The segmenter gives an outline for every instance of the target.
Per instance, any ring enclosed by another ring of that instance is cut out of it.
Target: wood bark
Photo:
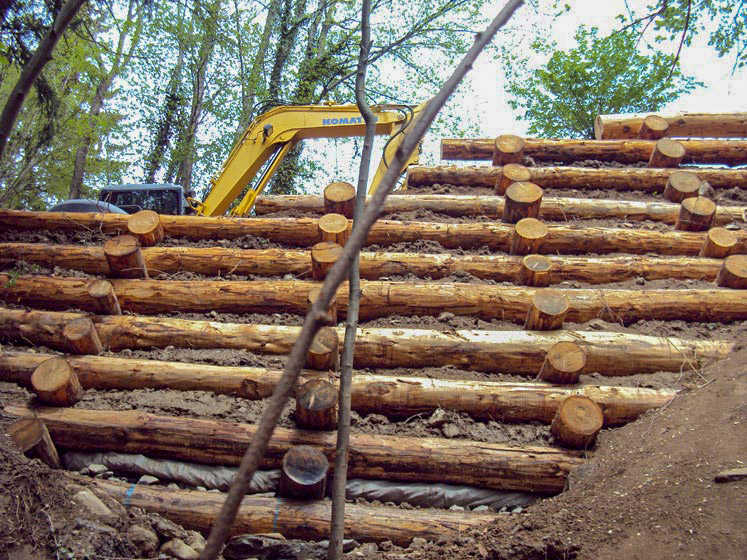
[[[57,451],[46,427],[41,421],[35,418],[23,418],[13,422],[5,427],[5,431],[16,446],[23,453],[30,457],[39,459],[51,468],[56,469],[62,468]]]
[[[526,330],[544,331],[561,329],[564,320],[569,310],[570,305],[568,296],[562,292],[554,290],[538,290],[533,294],[524,324]]]
[[[226,281],[114,280],[113,284],[119,296],[123,311],[149,314],[175,312],[280,313],[306,314],[309,289],[318,286],[306,281]],[[477,291],[474,284],[460,283],[364,281],[361,285],[360,317],[367,320],[398,314],[413,316],[436,316],[445,311],[486,320],[499,319],[523,322],[537,289],[520,286],[482,285]],[[597,318],[628,324],[640,320],[670,320],[731,322],[747,319],[747,298],[744,294],[716,289],[655,289],[649,290],[606,288],[580,288],[565,291],[570,303],[567,319],[573,322],[583,322]],[[0,300],[32,306],[62,309],[71,307],[89,310],[94,309],[86,290],[87,279],[34,276],[18,276],[14,284],[0,288]],[[337,293],[339,314],[344,316],[347,311],[348,287],[342,284]]]
[[[732,231],[720,227],[716,227],[708,230],[707,234],[700,252],[700,256],[703,257],[718,259],[723,259],[731,254],[737,242],[736,237]]]
[[[660,167],[671,168],[678,167],[686,155],[686,151],[684,147],[681,143],[669,138],[661,138],[656,142],[648,162],[649,167]]]
[[[688,198],[682,201],[677,221],[675,225],[676,229],[682,231],[704,231],[709,229],[713,223],[716,208],[716,204],[711,200],[705,197],[699,196]]]
[[[678,371],[699,368],[705,363],[723,358],[733,351],[734,345],[731,341],[664,338],[630,334],[602,332],[549,332],[460,330],[453,332],[442,332],[423,329],[404,329],[362,328],[357,335],[355,349],[355,366],[359,368],[437,367],[452,365],[478,371],[536,375],[552,345],[569,339],[584,345],[588,354],[587,371],[610,375],[624,375],[660,371]],[[301,328],[270,325],[258,325],[122,315],[92,317],[104,345],[109,350],[162,348],[173,346],[207,349],[245,349],[257,353],[287,355]],[[60,341],[64,324],[83,315],[79,313],[23,310],[0,308],[0,335],[9,340],[66,349]],[[339,338],[344,330],[338,327],[337,332]],[[718,290],[723,295],[732,291]]]
[[[669,201],[679,203],[688,198],[698,196],[698,192],[702,182],[699,177],[695,173],[687,171],[676,171],[669,176],[662,196]]]
[[[337,425],[338,395],[336,386],[326,379],[314,378],[300,385],[296,393],[296,405],[295,420],[300,427],[308,429],[325,430],[334,430]]]
[[[388,540],[400,546],[408,546],[414,537],[436,540],[442,536],[464,532],[495,519],[495,515],[490,513],[423,510],[405,510],[395,507],[346,504],[345,536],[363,542],[378,542]],[[327,502],[301,502],[249,495],[244,497],[231,531],[231,536],[248,533],[266,533],[279,532],[289,539],[322,540],[329,538],[330,507]],[[132,489],[130,484],[95,479],[90,482],[108,495],[131,507],[137,507],[152,513],[157,513],[190,529],[209,531],[213,525],[225,498],[224,494],[198,491],[174,490],[138,485]]]
[[[723,287],[741,289],[747,289],[747,255],[733,255],[725,258],[716,279],[716,284]]]
[[[538,218],[542,198],[542,189],[536,185],[528,182],[518,182],[512,184],[506,189],[504,207],[502,218],[502,222],[515,223],[524,218]]]
[[[547,161],[568,163],[588,159],[626,163],[635,163],[649,160],[654,148],[655,140],[593,140],[525,138],[524,155],[539,161]],[[744,163],[745,154],[747,150],[747,140],[709,140],[692,139],[678,141],[685,149],[687,154],[683,163],[740,165]],[[450,139],[446,138],[441,140],[441,158],[448,160],[492,160],[494,139]]]
[[[572,396],[561,402],[551,425],[551,433],[564,444],[570,447],[584,449],[591,447],[603,425],[603,415],[600,407],[592,400],[583,396]]]
[[[136,237],[142,246],[151,246],[161,242],[164,237],[164,231],[158,214],[151,210],[142,210],[128,217],[128,231]]]
[[[683,113],[672,115],[660,115],[668,124],[668,136],[676,137],[747,138],[747,113]],[[638,114],[616,114],[612,115],[598,115],[595,120],[595,135],[597,139],[610,139],[633,138],[641,127],[645,116]]]
[[[569,470],[584,463],[580,454],[544,447],[520,447],[465,440],[449,440],[438,438],[389,436],[351,433],[349,476],[362,478],[457,483],[489,488],[518,490],[553,494],[563,490]],[[237,465],[256,430],[255,425],[192,418],[159,416],[139,411],[120,412],[63,408],[28,408],[9,406],[4,409],[10,416],[27,417],[35,415],[44,422],[57,445],[76,450],[118,451],[145,454],[210,464]],[[277,468],[286,452],[295,445],[307,445],[320,448],[333,464],[336,437],[334,432],[291,430],[278,427],[274,431],[261,465],[265,468]]]
[[[350,183],[342,182],[332,182],[324,189],[324,206],[327,213],[333,213],[340,214],[350,219],[353,218],[355,202],[355,188]]]
[[[521,285],[533,287],[546,287],[550,285],[552,278],[552,261],[546,257],[534,254],[528,255],[522,259],[519,275],[519,281]]]
[[[319,220],[319,238],[321,242],[332,242],[344,247],[350,235],[351,229],[351,224],[346,217],[340,214],[325,214]]]
[[[143,249],[146,265],[152,268],[158,266],[161,271],[171,273],[183,271],[222,276],[228,273],[264,276],[283,276],[289,273],[300,278],[309,273],[309,252],[301,250],[249,250],[218,248],[165,247]],[[561,255],[546,255],[553,268],[552,282],[577,281],[593,284],[616,282],[643,277],[649,280],[672,278],[714,280],[720,266],[716,260],[693,257],[643,256],[626,255],[596,257]],[[384,277],[413,275],[419,277],[444,278],[460,272],[466,272],[476,277],[498,281],[514,281],[522,269],[521,256],[495,255],[467,255],[373,252],[364,252],[360,254],[361,275],[363,279],[376,280]],[[97,258],[102,255],[101,248],[84,246],[0,243],[0,264],[11,264],[18,259],[43,266],[59,266],[92,274],[101,274],[107,270],[106,263]],[[712,227],[728,234],[715,234],[733,250],[743,245],[736,243],[738,232]],[[708,234],[704,234],[700,241],[696,255],[701,252]],[[94,303],[92,309],[106,313]],[[329,309],[336,318],[336,309],[334,305]],[[545,251],[541,245],[537,250]],[[90,293],[92,283],[87,286]]]
[[[323,321],[324,325],[329,326],[335,326],[338,321],[338,308],[336,294],[327,310],[327,317]],[[308,308],[310,308],[318,298],[322,288],[315,287],[310,289],[307,298]]]
[[[303,500],[319,500],[324,498],[326,491],[326,485],[329,467],[329,462],[321,450],[312,446],[301,445],[291,447],[284,455],[281,464],[281,475],[278,492],[281,497]]]
[[[566,384],[573,384],[578,382],[580,374],[584,369],[586,365],[586,352],[584,348],[576,342],[564,341],[554,345],[547,354],[546,358],[538,375],[539,379],[553,383]]]
[[[88,284],[88,292],[98,313],[114,315],[121,315],[121,308],[112,284],[108,280],[98,279]]]
[[[339,244],[327,241],[323,241],[314,245],[311,250],[311,264],[312,278],[319,281],[324,280],[328,272],[335,263],[342,253],[343,249]]]
[[[669,125],[668,121],[656,115],[649,115],[644,118],[640,126],[637,136],[637,138],[642,139],[657,140],[667,136]]]
[[[501,166],[509,164],[520,164],[524,156],[524,142],[521,137],[513,135],[501,135],[496,138],[494,144],[494,150],[492,160],[493,166]]]
[[[681,170],[661,168],[595,168],[564,166],[558,167],[554,166],[538,167],[526,168],[530,177],[522,180],[530,181],[542,187],[584,189],[601,189],[617,191],[642,191],[652,193],[661,192],[670,176]],[[443,165],[434,167],[420,166],[410,166],[407,171],[409,187],[430,186],[436,183],[463,186],[494,188],[502,173],[502,168],[487,166],[466,166]],[[747,170],[739,169],[705,168],[697,168],[697,173],[700,178],[707,181],[715,188],[747,187]],[[267,197],[257,204],[259,213],[265,213],[287,209],[284,204],[282,208],[276,207],[276,199],[286,200],[280,197]],[[288,198],[292,201],[301,201],[312,196]],[[397,195],[386,202],[392,205]]]
[[[523,218],[516,223],[510,249],[510,255],[526,255],[534,253],[540,253],[540,247],[548,232],[547,225],[535,218]]]
[[[330,371],[336,371],[339,367],[339,341],[337,333],[332,327],[321,327],[317,333],[307,355],[306,367],[317,370]]]
[[[63,329],[63,336],[71,351],[76,354],[87,354],[98,355],[104,350],[93,323],[89,318],[82,317],[73,320],[66,324]]]
[[[148,278],[148,273],[143,258],[140,247],[140,243],[136,237],[132,235],[120,235],[107,240],[104,246],[104,253],[109,266],[110,272],[113,276],[128,278]]]
[[[63,358],[51,358],[38,365],[31,376],[31,386],[38,397],[42,402],[56,406],[72,406],[82,398],[84,394],[81,384],[71,366]]]
[[[539,383],[498,382],[483,380],[443,379],[410,375],[403,377],[355,372],[351,388],[352,408],[362,414],[378,413],[394,418],[405,418],[422,413],[429,414],[438,407],[467,414],[476,419],[503,421],[536,421],[550,423],[560,402],[570,395],[586,395],[602,406],[606,425],[619,425],[632,421],[648,410],[666,405],[676,394],[673,390],[587,385],[565,387]],[[83,388],[128,390],[145,388],[190,391],[207,391],[255,400],[267,398],[280,378],[282,371],[251,367],[234,367],[97,356],[69,356],[65,359],[74,369]],[[8,351],[0,354],[0,380],[30,387],[31,375],[36,367],[53,355]],[[300,386],[317,378],[318,372],[306,372],[299,382]],[[582,346],[569,340],[552,346],[548,354],[560,344]],[[567,362],[577,363],[573,353],[569,353]]]
[[[599,254],[614,252],[635,254],[650,253],[685,255],[698,255],[704,239],[705,233],[663,232],[639,229],[606,228],[563,225],[548,225],[549,234],[544,248],[548,254],[557,253],[569,254],[592,252]],[[308,247],[316,243],[319,220],[310,218],[258,218],[246,219],[224,218],[204,218],[189,216],[160,216],[167,236],[194,239],[231,239],[248,235],[262,237],[284,244]],[[423,240],[433,240],[448,248],[470,248],[486,246],[493,249],[507,252],[514,229],[512,225],[493,222],[467,223],[437,223],[421,222],[409,223],[397,221],[379,220],[371,229],[366,243],[388,246],[396,243]],[[38,213],[0,210],[0,230],[19,229],[60,229],[68,231],[86,231],[91,228],[116,231],[120,227],[127,227],[115,214],[53,213]],[[747,232],[735,232],[739,240],[737,250],[747,252]]]
[[[498,173],[498,178],[495,182],[495,190],[497,195],[504,195],[507,188],[512,184],[516,182],[529,182],[531,179],[531,173],[529,169],[519,163],[509,163],[499,168]],[[410,168],[408,168],[408,177],[411,176]]]

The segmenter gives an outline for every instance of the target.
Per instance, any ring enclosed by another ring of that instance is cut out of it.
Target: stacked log
[[[6,426],[5,431],[18,449],[23,453],[30,457],[39,459],[51,468],[60,469],[61,465],[57,451],[46,427],[41,421],[35,418],[22,418]]]
[[[747,113],[684,113],[680,114],[658,116],[668,124],[668,136],[678,137],[747,138]],[[609,115],[598,115],[595,120],[595,139],[611,139],[634,138],[638,135],[644,120],[649,117],[639,114],[613,114]]]
[[[716,284],[723,287],[739,289],[747,289],[747,255],[734,255],[726,257],[723,262],[716,279]]]
[[[31,376],[30,384],[34,391],[42,402],[56,406],[72,406],[83,398],[84,392],[75,372],[65,359],[58,358],[51,358],[38,365]]]
[[[138,238],[132,235],[120,235],[107,240],[104,246],[104,251],[108,264],[110,272],[113,276],[128,278],[148,278],[148,273],[144,263]]]
[[[589,398],[582,396],[572,396],[564,400],[559,406],[551,426],[551,433],[564,444],[572,448],[585,449],[593,445],[597,435],[603,425],[603,415],[600,407]]]
[[[329,468],[329,462],[323,452],[315,446],[298,445],[290,448],[284,455],[280,465],[281,475],[278,492],[280,496],[293,499],[306,500],[320,500],[325,496],[327,479]]]
[[[678,167],[685,157],[686,153],[685,147],[681,143],[669,138],[660,138],[655,144],[648,161],[649,167],[670,168]]]

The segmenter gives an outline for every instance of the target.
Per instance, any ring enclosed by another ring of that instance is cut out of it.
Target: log
[[[545,249],[548,254],[558,253],[569,254],[593,251],[598,254],[614,252],[698,255],[705,233],[661,232],[642,229],[633,229],[548,225],[549,235]],[[318,234],[318,220],[309,218],[258,218],[246,219],[202,218],[178,216],[161,216],[164,226],[170,236],[192,239],[229,239],[246,235],[260,236],[280,243],[307,247],[313,245]],[[397,243],[422,240],[435,241],[447,248],[463,248],[484,247],[507,252],[513,233],[513,226],[494,222],[466,223],[436,223],[422,222],[408,223],[380,219],[372,228],[366,243],[387,246]],[[16,229],[25,229],[32,224],[43,224],[68,231],[86,231],[81,225],[96,227],[105,226],[94,218],[103,214],[70,213],[68,219],[79,221],[73,226],[59,217],[59,213],[40,213],[0,211],[0,230],[8,228],[2,219],[9,218]],[[737,235],[739,239],[739,250],[747,250],[747,233],[739,231]],[[172,234],[167,228],[166,219],[170,219]],[[45,229],[44,225],[34,229]],[[56,217],[47,219],[51,214]]]
[[[537,290],[533,296],[526,317],[524,328],[528,330],[544,331],[561,329],[562,325],[570,306],[569,299],[565,293],[553,290]]]
[[[122,315],[121,308],[112,284],[108,281],[103,279],[99,279],[91,282],[88,286],[88,293],[92,300],[95,307],[99,313],[113,315]]]
[[[495,191],[497,195],[504,195],[507,187],[516,182],[529,182],[531,177],[530,170],[519,163],[509,163],[499,168],[498,178],[495,182]],[[411,174],[408,170],[408,176]]]
[[[281,464],[281,475],[278,492],[281,497],[303,500],[319,500],[324,498],[326,490],[326,484],[329,467],[329,462],[321,450],[312,446],[301,445],[291,447],[284,455]]]
[[[478,420],[551,422],[559,403],[570,395],[586,395],[602,406],[607,426],[625,424],[648,410],[666,405],[676,394],[673,390],[585,385],[570,387],[555,386],[544,383],[526,383],[447,379],[429,377],[377,375],[356,371],[352,381],[351,394],[352,409],[362,414],[378,413],[393,418],[404,418],[423,413],[428,414],[439,408],[465,413]],[[269,398],[283,371],[248,367],[234,367],[111,357],[69,356],[65,359],[73,367],[83,388],[106,390],[115,389],[122,390],[147,388],[160,390],[207,391],[255,400]],[[0,380],[30,387],[31,374],[38,365],[54,356],[47,354],[15,352],[0,353]],[[302,385],[308,381],[318,379],[305,371],[298,383]],[[569,341],[553,345],[551,350],[561,344],[577,344]]]
[[[671,168],[678,167],[683,160],[686,154],[685,149],[681,143],[669,138],[660,138],[655,144],[648,162],[648,167],[662,167]]]
[[[665,338],[621,333],[552,331],[548,332],[460,330],[445,332],[423,329],[405,329],[361,328],[357,334],[355,346],[355,366],[359,368],[420,368],[450,365],[477,371],[536,375],[552,345],[560,341],[571,340],[583,345],[588,353],[587,371],[607,375],[625,375],[661,371],[679,371],[702,367],[707,362],[725,358],[734,348],[733,342],[721,340],[692,340],[669,337]],[[219,348],[248,350],[256,353],[287,355],[300,332],[300,327],[290,327],[163,318],[123,316],[93,316],[94,322],[104,345],[110,350],[163,348],[170,346],[209,349]],[[79,313],[30,311],[0,308],[0,338],[64,349],[64,344],[60,344],[62,327],[72,319],[83,316]],[[340,340],[345,329],[340,327],[336,329]],[[721,295],[732,291],[718,290]]]
[[[193,281],[115,280],[114,284],[124,311],[149,314],[174,312],[281,313],[307,314],[308,293],[315,285],[309,282],[293,280],[251,281],[221,281],[205,280]],[[446,311],[459,315],[478,317],[485,320],[500,319],[523,323],[536,289],[522,286],[480,285],[478,289],[471,283],[361,281],[360,317],[364,321],[393,315],[436,316]],[[570,304],[567,319],[573,322],[583,322],[599,318],[625,324],[643,320],[673,320],[719,322],[747,320],[747,295],[739,293],[715,289],[657,289],[579,288],[566,291]],[[0,300],[38,307],[91,309],[85,279],[36,276],[19,276],[13,285],[0,288]],[[338,313],[343,316],[347,313],[348,289],[345,284],[338,289]],[[99,318],[92,317],[98,326]]]
[[[551,279],[552,262],[547,258],[541,255],[528,255],[522,259],[519,279],[521,285],[533,287],[544,287],[549,286]]]
[[[714,280],[720,266],[716,258],[636,256],[630,255],[598,257],[547,255],[554,269],[553,282],[578,281],[593,284],[616,282],[643,277],[649,280],[668,278]],[[301,250],[239,250],[220,248],[150,248],[144,251],[146,258],[160,259],[162,268],[176,273],[179,269],[208,275],[233,270],[237,273],[265,276],[303,275],[309,271],[308,252]],[[361,278],[375,280],[385,277],[413,275],[419,277],[444,278],[460,272],[466,272],[476,277],[500,281],[514,281],[521,270],[521,257],[504,255],[462,255],[382,252],[364,252],[360,254]],[[96,255],[96,248],[60,245],[0,243],[0,262],[18,260],[41,265],[49,261],[57,261],[57,266],[94,274],[98,263],[88,257]],[[737,242],[736,232],[730,232],[724,239],[734,239],[736,244],[730,244],[730,250],[745,249],[743,244]],[[708,234],[703,234],[697,254],[701,252]],[[101,312],[96,303],[92,301],[92,309]],[[545,238],[545,243],[553,243],[553,239]]]
[[[525,138],[524,155],[538,161],[545,161],[566,163],[591,159],[624,163],[635,163],[649,161],[657,140],[592,140],[570,139],[547,139]],[[743,164],[747,150],[747,140],[691,140],[679,140],[687,153],[683,163],[739,165]],[[441,139],[441,158],[448,160],[491,160],[493,155],[494,139]]]
[[[296,393],[296,404],[295,421],[302,428],[318,430],[333,430],[337,427],[338,394],[336,386],[327,380],[320,378],[313,378],[300,385]]]
[[[350,224],[347,218],[340,214],[324,214],[319,220],[319,237],[321,242],[333,242],[343,247],[349,238],[351,230]]]
[[[136,237],[131,235],[121,235],[112,238],[107,241],[104,246],[104,252],[112,275],[117,277],[132,278],[148,278],[148,274],[140,248],[140,243]]]
[[[137,238],[142,246],[151,246],[161,242],[164,238],[164,230],[161,224],[159,215],[155,212],[151,210],[142,210],[128,217],[128,231]]]
[[[390,541],[399,546],[408,546],[415,537],[436,540],[443,536],[462,533],[495,519],[492,513],[421,510],[406,510],[395,507],[345,504],[345,536],[361,542]],[[243,499],[229,534],[233,536],[248,533],[280,533],[289,539],[324,540],[328,538],[330,521],[330,502],[297,502],[276,498],[247,495]],[[206,533],[210,531],[224,502],[225,494],[197,491],[165,489],[98,479],[85,480],[111,497],[130,507],[137,507],[151,513],[157,513],[188,528]]]
[[[31,377],[31,386],[40,400],[45,403],[57,406],[71,406],[81,400],[84,394],[82,387],[75,373],[69,364],[63,358],[50,358],[39,365],[34,371]]]
[[[503,222],[512,223],[516,223],[521,219],[530,217],[534,218],[538,218],[542,196],[542,189],[533,183],[525,182],[518,182],[510,185],[506,190],[504,208],[502,219]]]
[[[709,229],[700,252],[700,256],[709,258],[722,259],[730,255],[737,243],[737,239],[733,232],[724,228],[718,227]]]
[[[716,208],[716,204],[711,199],[699,196],[684,199],[681,204],[680,211],[675,227],[679,231],[704,231],[709,229],[712,224]]]
[[[95,355],[100,354],[103,350],[103,346],[100,340],[93,322],[88,318],[79,318],[73,320],[66,324],[63,330],[63,336],[73,353],[78,354],[91,354]]]
[[[667,136],[669,125],[668,121],[665,119],[656,115],[648,115],[643,120],[638,131],[637,138],[642,139],[657,140]]]
[[[324,206],[327,213],[334,213],[343,215],[347,218],[352,219],[354,214],[355,204],[355,188],[350,183],[342,182],[332,182],[324,189]]]
[[[663,190],[670,175],[682,171],[678,169],[629,167],[625,168],[594,168],[566,166],[526,167],[529,174],[527,180],[542,187],[580,189],[599,189],[615,191],[641,191],[653,194]],[[411,188],[436,184],[483,187],[493,189],[501,177],[501,168],[489,166],[440,165],[431,167],[421,166],[408,166],[408,186]],[[715,188],[747,187],[747,169],[697,168],[697,173],[701,179],[707,181]],[[287,197],[277,196],[263,198],[257,205],[259,213],[265,214],[291,208],[303,210],[309,207],[308,199],[315,200],[314,211],[323,212],[322,198],[309,196]],[[390,209],[401,195],[393,195],[385,202],[385,212],[398,211]]]
[[[725,258],[717,276],[716,281],[717,286],[739,289],[747,289],[747,255],[733,255]]]
[[[520,447],[465,440],[447,440],[442,438],[410,437],[351,433],[348,476],[361,478],[456,483],[496,489],[509,489],[553,494],[562,491],[569,470],[584,463],[579,453],[544,447]],[[62,408],[29,408],[9,406],[4,409],[10,416],[27,417],[35,415],[44,422],[58,446],[78,450],[128,452],[210,464],[237,465],[257,429],[256,425],[192,418],[160,416],[138,411],[109,411]],[[260,465],[261,468],[277,468],[286,452],[295,445],[307,445],[320,448],[333,465],[336,442],[336,432],[292,430],[276,427]]]
[[[339,343],[338,336],[334,328],[330,327],[321,327],[317,333],[312,344],[308,350],[306,362],[306,367],[311,369],[327,371],[336,371],[339,366]]]
[[[23,453],[32,458],[38,458],[48,466],[54,469],[60,469],[61,465],[57,451],[46,427],[41,421],[35,418],[23,418],[13,422],[5,427],[5,431],[18,449]]]
[[[701,182],[700,178],[694,173],[687,171],[676,171],[669,176],[662,196],[669,201],[680,203],[686,198],[697,197]]]
[[[326,241],[322,241],[314,245],[311,250],[311,262],[312,278],[319,281],[324,280],[328,271],[329,271],[343,252],[343,248],[336,243]]]
[[[323,326],[335,326],[338,321],[338,311],[337,298],[335,294],[326,313],[326,317],[322,321]],[[314,287],[309,290],[307,298],[308,309],[316,302],[321,292],[321,287]]]
[[[533,253],[540,253],[540,249],[543,241],[547,236],[548,229],[547,225],[535,218],[523,218],[517,222],[512,239],[510,250],[510,255],[527,255]]]
[[[559,407],[551,425],[551,433],[565,445],[574,448],[585,449],[593,446],[596,437],[603,425],[603,415],[600,407],[589,398],[581,396],[572,396],[564,400]]]
[[[573,384],[578,383],[579,377],[586,365],[586,352],[582,346],[575,342],[565,341],[554,345],[547,354],[546,358],[538,374],[538,378],[551,383],[568,384]]]
[[[494,144],[494,150],[492,160],[493,166],[501,166],[514,163],[521,163],[524,155],[524,142],[521,137],[513,135],[501,135],[496,138]]]
[[[722,113],[718,114],[706,113],[681,113],[683,114],[665,115],[660,116],[668,123],[668,134],[672,137],[702,137],[725,138],[747,138],[747,113]],[[644,116],[639,114],[616,114],[612,115],[598,115],[595,120],[595,135],[597,139],[610,139],[633,138],[641,127]]]

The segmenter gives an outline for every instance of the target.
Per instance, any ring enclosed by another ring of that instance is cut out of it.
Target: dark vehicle
[[[189,206],[186,200],[184,191],[181,186],[172,184],[125,184],[105,187],[101,190],[99,200],[109,203],[131,214],[143,210],[152,210],[159,214],[181,215],[189,212]]]
[[[61,202],[51,207],[48,211],[59,212],[85,212],[108,213],[128,213],[120,208],[104,201],[98,201],[86,199],[73,199]]]

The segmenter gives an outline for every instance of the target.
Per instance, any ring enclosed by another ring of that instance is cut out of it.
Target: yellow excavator
[[[223,215],[265,165],[263,173],[249,188],[238,205],[231,209],[230,214],[236,216],[245,216],[251,211],[257,198],[262,192],[288,152],[302,140],[310,138],[330,138],[360,136],[365,135],[365,122],[356,105],[340,104],[329,102],[319,105],[286,105],[273,108],[254,119],[244,132],[218,173],[211,181],[211,188],[204,201],[186,198],[198,215],[211,216]],[[427,101],[417,106],[399,105],[377,105],[370,107],[377,118],[376,134],[391,136],[368,192],[374,192],[382,179],[395,152],[408,132],[408,128],[414,118],[426,105]],[[418,150],[410,156],[407,163],[400,171],[418,161]]]

